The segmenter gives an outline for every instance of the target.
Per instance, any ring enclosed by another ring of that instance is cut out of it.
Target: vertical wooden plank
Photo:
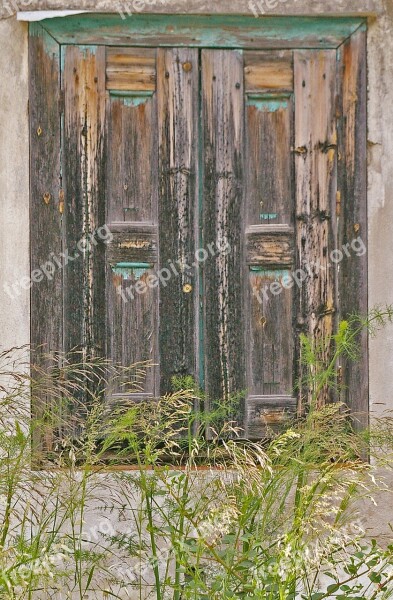
[[[250,271],[250,320],[248,340],[249,370],[248,377],[248,393],[253,396],[273,395],[286,396],[291,396],[293,392],[293,348],[294,344],[292,332],[293,324],[293,290],[283,287],[283,278],[289,276],[289,271],[274,269],[259,268]],[[278,284],[277,288],[282,290],[278,295],[271,294],[271,287],[274,282]]]
[[[293,107],[291,98],[283,96],[266,97],[262,94],[248,95],[246,112],[247,134],[247,171],[245,180],[247,204],[247,225],[268,224],[285,224],[292,225],[294,212],[293,198],[291,148],[292,142],[292,121]]]
[[[266,437],[267,428],[283,422],[288,413],[292,413],[295,402],[294,395],[294,313],[294,282],[288,286],[290,271],[294,266],[294,228],[293,154],[291,150],[293,143],[293,103],[291,94],[277,88],[274,94],[263,91],[247,93],[246,122],[246,175],[245,188],[247,256],[247,270],[248,284],[246,292],[247,340],[246,352],[247,362],[247,436],[253,439]],[[292,53],[285,53],[287,73],[289,66],[291,76],[286,75],[286,83],[274,76],[272,67],[275,63],[267,60],[266,53],[255,53],[251,55],[253,67],[246,80],[249,89],[256,90],[262,83],[268,90],[279,82],[289,88],[293,78]]]
[[[74,349],[81,351],[83,356],[103,356],[105,352],[106,329],[105,308],[105,244],[91,242],[91,235],[97,241],[97,229],[105,224],[106,183],[105,178],[105,116],[106,112],[105,69],[105,47],[88,47],[66,46],[64,50],[64,100],[65,104],[63,172],[65,193],[64,212],[66,232],[64,242],[70,260],[64,271],[65,308],[64,313],[65,345],[66,352]]]
[[[304,274],[304,281],[301,287],[298,320],[298,329],[311,336],[316,345],[322,345],[319,350],[321,361],[327,361],[330,354],[329,336],[334,332],[335,313],[337,309],[336,287],[337,267],[330,260],[330,255],[336,245],[334,230],[337,184],[337,160],[336,95],[336,52],[332,50],[306,50],[294,52],[295,110],[295,143],[297,246],[297,266]],[[323,389],[318,401],[324,403],[330,399],[328,389]]]
[[[125,380],[129,381],[129,373],[110,390],[111,399],[131,393],[134,399],[141,394],[152,396],[158,395],[158,286],[147,285],[158,268],[157,244],[158,147],[156,95],[139,94],[137,90],[124,95],[111,95],[109,113],[108,154],[108,223],[114,239],[108,246],[107,261],[107,304],[108,324],[107,355],[117,364],[127,367],[142,362],[146,363],[145,376],[139,380],[140,391],[128,386],[124,387]]]
[[[244,217],[242,187],[243,183],[244,137],[244,95],[243,58],[241,51],[203,50],[202,55],[202,104],[204,165],[203,184],[203,242],[206,247],[220,248],[226,238],[230,251],[217,253],[203,264],[203,286],[205,329],[205,360],[206,392],[210,404],[216,400],[227,400],[230,394],[245,391],[244,329],[243,302],[243,283],[244,259],[243,253]]]
[[[138,364],[141,372],[137,379],[132,377],[132,372],[125,370],[124,376],[117,379],[112,385],[107,395],[110,402],[122,401],[126,398],[136,400],[144,396],[154,397],[158,394],[156,385],[157,357],[157,334],[158,326],[157,317],[158,295],[157,289],[148,286],[149,277],[154,273],[153,268],[131,269],[120,269],[115,272],[110,264],[108,266],[108,354],[113,362],[126,368]]]
[[[133,94],[129,92],[122,96],[111,95],[109,122],[109,144],[110,160],[108,172],[108,192],[109,196],[108,217],[108,223],[123,222],[138,222],[153,223],[156,219],[158,187],[157,170],[157,147],[154,139],[157,135],[156,126],[156,100],[154,94]]]
[[[349,257],[344,250],[339,272],[340,318],[345,319],[352,314],[366,315],[368,310],[367,208],[367,106],[367,55],[366,46],[367,34],[365,28],[361,28],[346,41],[338,50],[338,79],[340,83],[339,124],[339,197],[340,201],[337,205],[337,214],[339,238],[339,248],[350,247]],[[357,428],[367,427],[369,420],[368,346],[368,335],[365,330],[358,340],[359,360],[354,363],[349,361],[342,364],[343,399],[351,409],[354,423]]]
[[[161,394],[171,389],[172,375],[191,375],[197,378],[199,293],[196,258],[198,223],[198,170],[199,76],[198,49],[159,49],[157,59],[157,77],[159,157],[159,240],[160,270],[167,281],[163,280],[160,286],[160,318],[159,345],[161,376]]]
[[[42,369],[46,369],[54,363],[44,355],[62,352],[63,336],[62,272],[53,259],[53,255],[59,257],[62,250],[62,217],[59,207],[59,193],[61,188],[60,149],[61,142],[60,129],[60,47],[43,29],[40,24],[31,24],[29,30],[29,88],[30,122],[30,217],[31,252],[31,268],[33,283],[31,290],[31,328],[32,362]],[[46,409],[54,405],[46,385],[46,391],[40,394],[40,398],[34,397],[32,409],[34,418],[40,419]],[[34,440],[35,449],[40,453],[53,450],[54,440],[52,430],[46,433],[41,431]]]

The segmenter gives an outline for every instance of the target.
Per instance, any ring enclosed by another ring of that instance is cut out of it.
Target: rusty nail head
[[[191,292],[192,290],[192,286],[189,284],[185,284],[183,287],[183,292],[187,294]]]
[[[183,63],[183,69],[185,72],[189,72],[191,71],[193,67],[191,62],[187,62]]]
[[[37,135],[40,136],[41,136],[43,132],[42,133],[42,129],[40,125],[37,129]]]
[[[48,192],[47,192],[43,195],[43,199],[46,205],[48,205],[51,199],[51,194]]]

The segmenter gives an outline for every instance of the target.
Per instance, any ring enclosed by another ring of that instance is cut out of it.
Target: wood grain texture
[[[244,56],[245,90],[248,92],[262,91],[266,92],[273,91],[289,92],[293,91],[293,56],[291,51],[261,52],[257,52],[245,51]]]
[[[106,15],[77,15],[64,18],[52,18],[44,21],[44,26],[51,35],[62,44],[101,44],[111,46],[138,46],[157,47],[161,46],[176,47],[241,48],[268,50],[298,48],[336,48],[360,26],[364,21],[358,18],[323,18],[302,17],[286,19],[266,16],[257,20],[251,10],[247,16],[221,15],[206,16],[185,14],[175,15],[153,15],[133,14],[131,18],[122,20],[118,14]]]
[[[247,225],[268,224],[285,224],[290,225],[293,221],[293,174],[290,149],[292,144],[292,124],[293,104],[291,98],[279,96],[273,96],[257,95],[249,95],[247,99],[246,116],[247,143],[246,176],[245,180],[247,201]]]
[[[158,171],[157,106],[156,95],[137,95],[146,91],[144,83],[133,80],[134,90],[123,96],[110,95],[109,104],[108,158],[107,181],[107,219],[114,237],[107,249],[107,355],[116,363],[128,368],[137,363],[145,363],[147,367],[139,383],[139,393],[155,396],[159,395],[158,344],[158,286],[147,285],[158,268],[158,229],[157,225]],[[124,402],[124,395],[130,392],[129,373],[108,391],[109,401]],[[127,53],[128,65],[142,59],[141,51]],[[155,51],[147,53],[146,62],[153,65],[155,73]],[[114,63],[119,59],[118,49],[112,54],[108,48],[108,55]],[[148,264],[148,268],[128,268],[117,265]],[[132,398],[136,401],[139,396],[134,388]]]
[[[367,121],[366,107],[367,97],[367,82],[366,31],[358,31],[338,50],[338,78],[342,100],[339,106],[339,185],[341,196],[341,210],[338,219],[338,243],[340,248],[357,240],[354,251],[352,248],[349,256],[344,252],[339,274],[340,318],[345,319],[352,314],[366,315],[368,310],[367,207],[367,150],[366,143]],[[369,421],[368,341],[368,335],[365,330],[358,339],[359,360],[354,363],[348,362],[342,364],[343,391],[342,398],[352,410],[354,426],[360,429],[366,427]]]
[[[205,337],[205,386],[209,407],[214,400],[227,400],[230,394],[245,391],[243,285],[244,259],[243,255],[244,217],[242,188],[244,175],[243,163],[244,145],[244,110],[243,65],[242,54],[237,51],[203,50],[202,55],[202,97],[204,170],[203,187],[203,228],[204,246],[222,247],[222,241],[227,240],[231,251],[220,253],[206,261],[203,267],[203,282]],[[243,422],[242,407],[237,416],[239,422]]]
[[[161,394],[171,390],[171,379],[173,375],[191,375],[198,380],[198,358],[199,286],[198,273],[195,267],[195,252],[198,246],[198,203],[199,195],[198,184],[199,172],[198,159],[199,147],[198,134],[199,112],[199,74],[198,51],[194,49],[159,49],[157,59],[158,138],[159,143],[159,237],[160,269],[167,269],[169,279],[160,286],[160,321],[159,346],[161,377]]]
[[[123,377],[118,377],[107,390],[108,402],[123,405],[128,401],[136,402],[142,393],[150,397],[158,397],[157,382],[158,378],[157,353],[158,305],[158,286],[152,287],[149,283],[155,272],[154,268],[142,269],[119,269],[115,272],[109,262],[107,266],[108,328],[108,337],[107,344],[108,354],[113,362],[126,368]],[[136,382],[134,378],[130,376],[134,370],[126,370],[136,364],[140,365],[141,374]]]
[[[266,437],[267,433],[267,423],[276,424],[282,420],[280,411],[271,403],[270,395],[281,395],[288,401],[286,408],[289,412],[293,404],[294,336],[293,321],[294,293],[293,286],[284,287],[295,263],[294,249],[295,239],[293,223],[294,217],[293,156],[291,151],[293,131],[293,102],[290,96],[262,94],[248,94],[246,112],[246,163],[245,198],[246,212],[247,284],[245,292],[247,327],[246,331],[247,383],[248,395],[246,400],[247,406],[246,435],[253,439]],[[284,56],[292,71],[292,55],[287,53],[274,54],[274,60],[282,61]],[[257,397],[258,401],[256,410],[253,399]]]
[[[114,232],[114,225],[111,225],[113,240],[107,245],[107,262],[113,267],[118,263],[124,262],[147,263],[158,264],[158,233],[157,226],[144,226],[138,222],[139,227],[132,223],[127,223],[127,231]]]
[[[251,440],[258,440],[269,437],[282,430],[284,427],[289,425],[289,421],[296,416],[297,398],[290,396],[286,396],[274,395],[272,396],[249,396],[247,404],[247,438]]]
[[[249,278],[250,292],[250,322],[248,339],[249,343],[249,394],[258,396],[276,394],[293,395],[293,360],[294,346],[293,325],[293,289],[284,287],[282,279],[290,273],[285,270],[262,269],[258,271],[250,270]],[[270,287],[275,283],[276,287]]]
[[[336,53],[332,51],[295,51],[295,143],[296,185],[297,251],[298,268],[302,270],[307,276],[300,289],[298,323],[298,330],[308,334],[318,344],[325,340],[319,352],[321,361],[327,361],[330,355],[329,337],[333,333],[337,308],[336,285],[337,267],[330,259],[330,254],[336,247],[332,222],[335,218],[337,183],[337,139],[336,116]],[[319,400],[322,405],[331,398],[326,387],[322,392]]]
[[[110,96],[108,144],[109,166],[107,175],[109,200],[107,213],[108,223],[135,222],[152,223],[156,216],[158,191],[157,164],[156,119],[157,106],[155,96],[142,96],[130,94],[122,97]]]
[[[107,354],[113,362],[127,369],[138,363],[141,367],[137,390],[134,377],[130,378],[131,371],[125,371],[124,376],[113,382],[107,394],[109,404],[120,404],[125,405],[127,401],[137,402],[141,396],[155,397],[159,394],[158,385],[159,380],[158,357],[158,282],[156,276],[158,261],[158,235],[157,226],[149,226],[142,223],[125,223],[127,231],[113,232],[113,239],[107,248]],[[117,228],[111,225],[111,230]],[[112,150],[116,152],[115,145]]]
[[[272,226],[256,226],[246,230],[247,247],[246,250],[247,264],[252,265],[256,265],[268,267],[291,267],[294,263],[294,230],[286,225],[281,228]]]
[[[156,88],[156,50],[148,48],[118,48],[107,48],[106,76],[106,86],[108,90],[139,91],[154,91]]]
[[[64,284],[65,306],[64,312],[65,334],[65,351],[76,349],[82,352],[83,356],[104,356],[106,341],[105,295],[105,245],[101,243],[90,243],[83,252],[78,245],[80,241],[88,242],[90,235],[94,235],[98,228],[106,223],[105,205],[106,187],[105,143],[106,129],[105,52],[105,48],[81,48],[69,46],[64,49],[64,99],[65,103],[63,173],[65,187],[65,202],[64,213],[66,233],[64,242],[72,259],[64,270]]]
[[[30,225],[31,247],[31,275],[38,278],[31,288],[31,316],[32,376],[37,375],[33,365],[45,370],[56,365],[55,355],[63,350],[63,289],[62,272],[53,261],[52,253],[59,258],[62,249],[62,216],[59,210],[59,194],[61,187],[61,170],[60,165],[61,145],[60,122],[60,48],[46,33],[39,24],[30,27],[29,54],[30,151]],[[46,431],[43,424],[42,431],[35,430],[34,443],[35,459],[39,460],[41,453],[52,452],[59,435],[50,425]],[[53,399],[47,385],[45,391],[38,389],[38,395],[33,392],[32,403],[33,418],[40,419],[46,410],[53,408]],[[43,275],[42,268],[48,273],[48,277]]]

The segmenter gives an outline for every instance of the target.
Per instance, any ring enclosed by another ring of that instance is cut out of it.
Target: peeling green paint
[[[278,214],[276,213],[263,213],[261,214],[260,215],[260,220],[263,221],[267,221],[269,222],[278,218]]]
[[[60,47],[60,66],[61,74],[65,73],[64,72],[65,66],[65,48],[61,46]]]
[[[95,55],[97,51],[97,45],[79,45],[78,47],[80,51],[82,51],[85,57],[89,54],[90,55]]]
[[[148,270],[153,268],[153,265],[148,263],[135,263],[121,262],[123,263],[118,263],[112,268],[113,272],[117,274],[122,276],[124,280],[128,280],[132,277],[138,280],[145,274]]]
[[[97,45],[78,45],[78,48],[81,52],[83,54],[83,58],[86,59],[90,56],[95,56],[97,51],[98,47]],[[64,73],[66,56],[66,47],[62,46],[60,46],[60,64],[61,72]]]
[[[251,45],[255,48],[282,47],[336,48],[359,27],[366,24],[365,19],[358,18],[322,17],[265,17],[256,20],[254,16],[215,15],[217,16],[137,14],[123,22],[117,14],[101,15],[86,14],[45,20],[41,23],[51,35],[61,43],[74,44],[95,44],[100,39],[98,43],[107,45],[160,46],[171,46],[175,38],[177,46],[211,47],[224,48],[241,48]]]
[[[277,281],[281,281],[285,277],[291,276],[288,270],[280,270],[268,269],[265,267],[256,265],[258,266],[250,266],[250,270],[251,274],[257,276],[270,279]]]
[[[111,90],[110,93],[111,98],[118,99],[122,99],[124,105],[130,107],[137,107],[141,105],[145,104],[153,97],[153,92],[139,92],[121,91]]]
[[[253,96],[249,95],[247,101],[247,105],[256,107],[258,110],[266,112],[276,112],[279,110],[284,110],[288,108],[288,99],[283,97],[278,98],[258,96],[257,95]]]
[[[41,38],[45,52],[55,60],[58,65],[60,64],[60,47],[56,40],[42,27],[40,23],[36,22],[29,23],[29,35],[32,37],[36,37]]]

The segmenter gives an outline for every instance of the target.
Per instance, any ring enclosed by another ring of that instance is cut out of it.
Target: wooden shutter
[[[63,349],[63,283],[62,272],[49,265],[51,253],[58,255],[62,250],[62,218],[59,194],[61,187],[61,141],[60,46],[38,25],[34,24],[30,29],[29,58],[30,174],[30,224],[31,246],[31,275],[33,284],[31,288],[31,326],[32,360],[38,369],[32,371],[33,377],[39,377],[39,370],[45,370],[54,365],[50,357]],[[54,400],[47,385],[37,393],[33,393],[32,411],[35,418],[41,420],[44,414],[54,408]],[[55,433],[51,427],[46,428],[42,422],[40,432],[35,429],[34,444],[38,455],[52,450],[54,446],[54,437]]]
[[[221,50],[204,50],[202,54],[202,117],[204,132],[203,244],[220,247],[224,238],[230,250],[207,261],[203,268],[205,363],[205,388],[209,406],[216,400],[228,399],[232,395],[245,396],[234,418],[243,429],[246,437],[256,439],[265,436],[267,425],[276,426],[288,411],[293,412],[297,404],[293,394],[294,340],[293,317],[293,293],[288,289],[279,297],[268,295],[265,290],[275,281],[279,282],[294,265],[294,244],[291,136],[292,132],[292,53],[245,52]]]
[[[166,274],[166,280],[160,285],[160,324],[159,329],[160,389],[163,394],[171,390],[171,379],[173,375],[191,375],[198,381],[199,305],[199,278],[195,258],[195,252],[198,246],[199,218],[198,212],[199,190],[199,140],[198,136],[199,108],[199,74],[198,49],[159,49],[157,68],[158,75],[159,205],[160,271]]]
[[[242,261],[243,257],[243,200],[242,196],[244,131],[243,76],[242,53],[238,51],[214,50],[203,50],[202,55],[202,96],[203,148],[203,248],[214,248],[214,254],[203,265],[205,376],[205,388],[207,396],[207,410],[216,401],[228,401],[230,394],[244,392],[245,386],[243,287]],[[235,417],[242,424],[242,406]],[[228,243],[228,252],[219,251]]]
[[[317,342],[328,340],[333,332],[339,310],[337,292],[337,267],[329,258],[337,246],[337,223],[336,218],[337,172],[336,71],[336,52],[332,50],[320,51],[305,51],[295,51],[295,145],[296,185],[297,250],[299,268],[308,274],[300,290],[300,301],[298,309],[298,321],[300,328]],[[330,341],[325,341],[325,347],[320,350],[321,360],[326,361],[331,353]],[[326,389],[321,392],[321,404],[329,400],[329,391]],[[308,400],[307,394],[304,400]]]
[[[170,391],[172,375],[193,375],[206,391],[206,409],[235,395],[242,398],[233,416],[249,439],[258,439],[303,408],[308,399],[307,390],[295,391],[296,379],[299,375],[299,332],[311,335],[316,342],[335,331],[338,321],[354,311],[367,312],[367,257],[344,252],[340,265],[328,260],[333,250],[349,245],[359,234],[366,245],[365,158],[365,33],[361,28],[339,47],[278,50],[151,47],[57,45],[39,26],[32,26],[30,43],[31,133],[32,269],[40,267],[53,254],[66,253],[67,264],[32,289],[32,345],[45,344],[48,351],[79,349],[83,356],[104,356],[126,366],[142,360],[150,364],[138,395],[118,385],[108,390],[108,400],[117,402],[127,396],[135,402]],[[367,335],[360,340],[363,362],[358,366],[340,364],[347,389],[341,396],[354,410],[367,411]],[[112,238],[88,244],[88,251],[79,249],[105,224]],[[337,399],[325,389],[320,401]],[[326,346],[321,355],[327,358],[331,349]],[[42,352],[37,360],[45,365]]]
[[[64,352],[80,351],[86,356],[105,356],[106,325],[105,312],[105,258],[103,245],[87,244],[90,235],[94,235],[98,228],[105,224],[106,171],[105,167],[106,111],[105,80],[105,47],[86,47],[68,46],[62,49],[64,64],[63,91],[64,95],[64,128],[62,174],[62,192],[64,196],[63,231],[63,246],[70,259],[64,270]]]
[[[356,178],[353,166],[362,164],[365,173],[364,128],[364,32],[359,32],[339,50],[305,50],[264,52],[202,51],[202,88],[204,144],[203,242],[208,244],[226,234],[231,247],[229,256],[220,256],[204,266],[204,320],[206,392],[210,401],[245,391],[245,411],[237,416],[248,438],[257,439],[266,435],[267,428],[275,429],[289,416],[302,412],[310,398],[309,389],[296,389],[297,378],[302,376],[299,332],[310,336],[320,348],[320,358],[326,362],[331,355],[330,338],[340,320],[356,310],[364,314],[368,306],[363,285],[366,259],[349,253],[348,247],[360,229],[365,233],[366,210],[363,175]],[[342,397],[354,408],[367,409],[367,370],[362,366],[340,365],[345,381],[350,383]],[[333,391],[326,388],[320,393],[320,404],[337,399]],[[356,297],[356,286],[360,286],[361,300],[348,299],[349,288]],[[350,213],[351,193],[357,195],[355,215]],[[361,340],[363,360],[367,360],[366,334]],[[343,224],[340,211],[345,197],[346,205]],[[344,165],[348,160],[350,164],[349,174]],[[356,136],[363,141],[357,147]],[[342,247],[347,242],[347,253]]]
[[[107,356],[116,364],[127,366],[137,363],[148,363],[145,379],[141,383],[140,394],[133,390],[118,386],[111,390],[110,396],[112,400],[121,399],[130,394],[134,400],[157,396],[158,331],[158,288],[146,284],[158,266],[158,221],[157,208],[158,198],[156,66],[156,50],[149,50],[108,48],[106,61],[109,115],[107,158],[107,224],[114,237],[107,248],[107,313],[108,321]]]
[[[337,51],[338,139],[338,193],[336,205],[338,248],[343,248],[359,238],[359,254],[355,259],[344,252],[338,275],[338,287],[340,318],[346,318],[352,314],[366,315],[368,308],[368,268],[367,245],[368,241],[367,218],[367,38],[366,27],[361,27],[343,43]],[[368,425],[369,415],[368,331],[363,331],[358,340],[359,358],[356,362],[344,361],[341,366],[343,390],[340,398],[351,408],[355,427],[361,429]]]
[[[246,335],[247,341],[247,405],[246,436],[253,439],[264,437],[267,427],[274,428],[297,409],[294,388],[294,357],[295,337],[294,322],[295,290],[287,282],[295,266],[295,254],[293,160],[291,149],[293,137],[293,61],[292,52],[246,52],[244,58],[245,82],[246,127],[245,222],[245,273],[247,284],[245,292]]]
[[[111,48],[107,56],[107,85],[110,89],[110,116],[108,162],[108,225],[114,236],[108,252],[108,289],[109,335],[108,355],[118,363],[128,365],[140,361],[150,361],[142,396],[155,397],[170,390],[172,375],[196,375],[198,306],[198,274],[193,267],[198,223],[198,52],[194,50],[142,50]]]

